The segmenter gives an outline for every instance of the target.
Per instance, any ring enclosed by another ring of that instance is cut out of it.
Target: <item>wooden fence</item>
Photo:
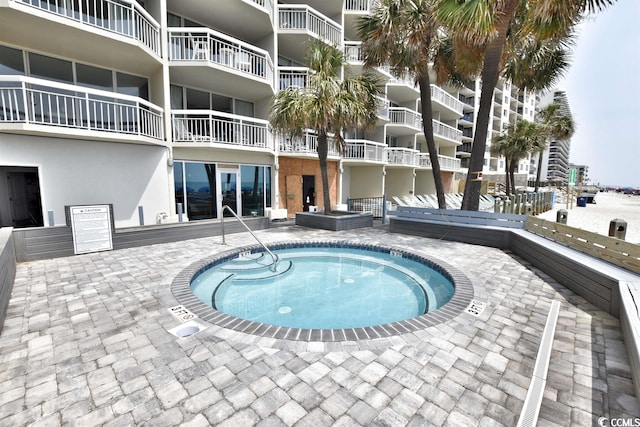
[[[625,268],[636,273],[640,273],[640,245],[633,244],[616,238],[606,236],[572,227],[559,223],[545,220],[530,216],[526,222],[525,229],[533,233],[550,239],[576,250]]]

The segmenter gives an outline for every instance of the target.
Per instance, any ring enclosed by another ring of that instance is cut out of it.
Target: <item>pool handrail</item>
[[[271,269],[273,272],[277,268],[277,264],[279,260],[278,256],[276,255],[270,250],[267,247],[253,232],[231,207],[227,205],[223,205],[222,208],[221,224],[222,244],[226,246],[224,227],[224,213],[225,209],[231,213],[245,228],[265,250],[271,257],[273,261],[271,265]]]

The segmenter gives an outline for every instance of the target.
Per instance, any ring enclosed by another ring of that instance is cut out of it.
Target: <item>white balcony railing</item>
[[[342,29],[340,25],[308,6],[304,5],[279,5],[279,29],[288,31],[291,30],[303,30],[333,45],[337,46],[342,44]]]
[[[271,0],[249,0],[253,3],[265,9],[268,13],[271,19],[273,19],[273,13],[274,9],[273,4]]]
[[[306,67],[279,67],[278,76],[279,86],[279,90],[283,90],[290,87],[301,88],[308,88],[310,76],[312,75],[312,70]]]
[[[376,7],[380,4],[379,0],[345,0],[344,5],[344,10],[347,12],[370,12]]]
[[[390,111],[390,104],[388,100],[388,99],[378,96],[377,95],[378,103],[378,109],[377,116],[385,120],[389,120]]]
[[[418,129],[422,129],[422,119],[421,114],[413,110],[407,108],[401,107],[389,107],[389,119],[390,123],[397,124],[405,125],[414,128]]]
[[[435,85],[430,85],[431,93],[431,97],[432,101],[435,101],[446,106],[457,113],[461,116],[463,115],[463,103],[439,87]]]
[[[347,62],[363,62],[364,60],[362,48],[362,42],[356,42],[350,41],[344,43],[344,55]]]
[[[137,40],[160,57],[161,52],[160,43],[160,24],[143,8],[135,0],[76,0],[72,1],[66,0],[22,0],[22,2],[36,8],[92,26],[106,30]]]
[[[245,147],[274,149],[268,130],[268,121],[249,117],[208,110],[172,110],[172,139],[174,143],[214,143],[227,144]]]
[[[316,134],[311,130],[307,130],[303,136],[304,137],[292,138],[288,136],[280,137],[279,148],[280,153],[287,154],[317,154],[318,138]],[[340,155],[333,138],[329,136],[328,144],[329,146],[327,155],[336,157]]]
[[[386,151],[387,153],[387,163],[394,165],[400,165],[413,166],[417,165],[417,159],[418,151],[413,149],[406,148],[388,147]]]
[[[346,140],[346,150],[343,157],[345,159],[370,161],[375,162],[384,162],[387,160],[387,156],[386,152],[387,148],[386,144],[365,140],[357,140]]]
[[[434,119],[432,122],[434,135],[453,141],[460,143],[462,143],[462,139],[463,133],[462,131]]]
[[[0,123],[22,123],[92,131],[136,135],[163,140],[163,128],[162,109],[151,103],[137,97],[33,78],[20,76],[0,76]]]
[[[405,73],[400,76],[395,76],[392,72],[391,68],[387,66],[381,68],[386,72],[393,77],[388,80],[388,84],[392,84],[405,85],[418,90],[417,84],[416,84],[414,75],[409,73]]]
[[[174,61],[207,61],[258,77],[270,82],[273,75],[273,64],[267,51],[230,37],[222,33],[206,28],[169,28],[169,60]]]
[[[461,160],[456,158],[446,156],[438,155],[438,160],[441,170],[452,171],[458,171],[460,168]],[[431,168],[432,164],[428,153],[420,153],[417,155],[418,161],[418,166],[426,168]]]

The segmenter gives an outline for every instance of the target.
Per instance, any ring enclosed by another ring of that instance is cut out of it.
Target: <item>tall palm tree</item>
[[[572,137],[575,131],[575,123],[572,117],[562,112],[560,104],[552,103],[536,113],[536,120],[543,132],[544,142],[538,151],[539,155],[535,186],[535,192],[538,192],[540,183],[543,157],[544,150],[546,149],[547,141],[555,140],[556,141],[567,141]]]
[[[540,146],[544,146],[546,136],[543,127],[531,121],[520,120],[514,123],[510,123],[503,132],[492,140],[492,144],[490,149],[492,154],[501,155],[505,157],[506,165],[506,192],[508,197],[515,188],[515,171],[520,161],[533,151],[538,151]]]
[[[362,47],[365,66],[374,66],[389,65],[393,74],[400,75],[407,73],[415,76],[415,81],[419,88],[422,117],[422,124],[430,159],[439,208],[446,209],[443,183],[433,131],[433,115],[431,103],[431,82],[430,69],[435,70],[437,83],[441,84],[450,79],[448,71],[440,72],[447,64],[444,54],[452,51],[444,49],[443,33],[439,33],[440,26],[435,19],[435,0],[382,0],[370,15],[360,18],[358,25],[358,35],[363,42]],[[444,58],[435,60],[439,52]]]
[[[476,177],[482,170],[493,95],[504,61],[503,53],[509,37],[521,37],[526,34],[534,36],[538,40],[562,40],[569,34],[585,13],[592,13],[614,3],[616,0],[438,0],[438,16],[456,36],[465,40],[469,43],[484,47],[484,60],[481,74],[482,86],[479,108],[462,208],[466,210],[478,210],[481,183]],[[517,27],[521,31],[514,31]]]
[[[303,89],[291,88],[278,92],[274,97],[270,112],[270,123],[275,130],[282,135],[288,135],[293,138],[302,137],[306,129],[311,129],[316,132],[318,140],[317,148],[323,192],[324,214],[331,214],[331,205],[327,167],[329,136],[332,135],[339,151],[344,153],[345,143],[343,137],[344,131],[356,128],[366,129],[376,124],[377,118],[379,89],[377,80],[369,73],[341,78],[343,69],[348,66],[342,51],[319,40],[309,42],[307,54],[308,67],[314,72],[309,80],[308,87]]]

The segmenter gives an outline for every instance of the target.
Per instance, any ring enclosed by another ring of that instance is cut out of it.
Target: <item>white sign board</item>
[[[74,253],[79,254],[109,250],[113,250],[110,209],[108,205],[94,205],[90,206],[70,206],[70,213],[74,245]]]

